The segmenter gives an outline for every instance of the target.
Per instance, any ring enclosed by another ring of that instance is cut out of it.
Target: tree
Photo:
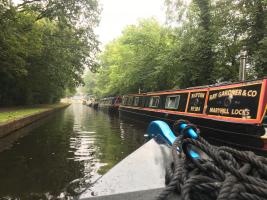
[[[255,70],[257,77],[262,77],[267,74],[267,61],[265,56],[267,52],[266,50],[267,30],[266,26],[267,22],[267,16],[266,12],[267,8],[267,1],[263,0],[240,0],[239,5],[240,10],[246,17],[243,18],[242,21],[246,30],[247,37],[244,41],[251,59],[250,60],[251,65]]]
[[[218,1],[198,0],[193,0],[190,5],[181,0],[165,0],[168,10],[173,10],[167,15],[174,25],[176,21],[176,29],[178,33],[183,33],[185,44],[182,52],[184,56],[182,64],[187,66],[182,75],[182,79],[181,83],[186,86],[212,83],[218,81],[238,81],[239,55],[240,49],[245,45],[249,54],[250,77],[253,78],[261,77],[267,74],[266,69],[266,60],[264,54],[266,50],[265,40],[266,36],[266,12],[267,2],[260,0],[222,0]]]
[[[94,89],[96,86],[96,74],[90,71],[87,71],[83,79],[85,84],[83,88],[82,89],[83,93],[88,94],[92,94],[94,93]]]
[[[122,36],[112,42],[106,46],[105,50],[100,57],[101,69],[97,77],[95,92],[103,96],[107,96],[111,95],[129,93],[141,91],[147,91],[171,88],[175,86],[175,74],[173,73],[174,65],[171,54],[172,52],[174,38],[170,30],[162,26],[154,19],[141,20],[137,25],[131,25],[124,29]]]
[[[248,51],[248,78],[251,79],[259,78],[267,75],[267,61],[266,57],[267,51],[266,27],[267,19],[266,15],[267,1],[259,0],[194,0],[190,1],[182,0],[165,0],[168,20],[167,26],[162,26],[154,20],[143,20],[136,24],[127,27],[123,32],[122,36],[107,45],[100,57],[100,69],[95,82],[95,93],[101,96],[105,96],[129,93],[136,93],[140,89],[144,92],[148,91],[181,88],[210,84],[227,81],[238,81],[239,58],[240,50],[245,46]]]
[[[97,65],[95,63],[95,56],[98,51],[98,43],[92,28],[97,24],[99,11],[97,1],[91,0],[69,1],[24,1],[20,4],[15,6],[10,2],[1,0],[0,6],[5,9],[0,11],[0,28],[1,26],[0,40],[0,104],[20,104],[43,103],[55,102],[62,97],[67,89],[73,90],[74,88],[83,83],[82,76],[86,66],[94,70]]]

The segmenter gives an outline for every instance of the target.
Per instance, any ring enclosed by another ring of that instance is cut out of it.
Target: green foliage
[[[263,52],[267,53],[266,49],[264,49],[264,41],[266,37],[266,22],[267,24],[266,12],[267,2],[260,0],[224,0],[216,2],[213,9],[214,15],[214,25],[217,37],[216,40],[216,61],[215,69],[217,73],[215,75],[220,77],[225,80],[237,80],[238,69],[239,63],[238,58],[240,49],[245,46],[248,51],[249,73],[249,77],[254,78],[259,78],[267,75],[266,66],[267,64]]]
[[[130,93],[136,93],[140,90],[144,92],[148,91],[187,87],[203,85],[226,81],[238,81],[239,58],[240,50],[245,46],[248,52],[248,78],[254,79],[263,77],[267,75],[267,39],[266,34],[267,16],[266,12],[267,8],[267,0],[192,0],[190,4],[188,0],[165,0],[167,15],[167,26],[161,25],[153,19],[144,20],[135,25],[129,26],[124,30],[122,36],[107,45],[104,51],[100,57],[100,63],[101,67],[92,84],[90,82],[90,90],[99,96],[106,96]]]
[[[85,75],[84,79],[83,79],[85,84],[83,88],[82,87],[82,92],[85,94],[92,94],[94,93],[93,89],[94,89],[96,84],[95,81],[96,83],[96,78],[95,73],[91,72],[92,71],[87,71],[87,73]]]
[[[63,96],[67,97],[71,97],[75,95],[77,91],[76,92],[76,88],[67,88],[65,91],[65,95]]]
[[[4,0],[0,0],[0,30],[0,105],[15,104],[52,103],[57,101],[65,95],[66,89],[73,91],[75,87],[83,83],[82,76],[85,66],[93,69],[96,65],[94,63],[95,55],[98,50],[98,44],[92,28],[97,24],[99,11],[96,0],[65,1],[43,0],[24,1],[20,4],[16,6]]]
[[[129,26],[123,31],[123,35],[106,46],[105,51],[100,55],[101,67],[95,81],[93,81],[95,85],[89,83],[94,90],[93,92],[99,96],[105,96],[118,94],[122,94],[130,92],[138,92],[139,88],[142,91],[148,91],[158,89],[166,89],[175,86],[175,77],[171,70],[165,70],[168,68],[173,69],[174,62],[169,58],[172,58],[172,51],[174,40],[173,34],[171,30],[161,26],[155,19],[141,20],[138,25]]]

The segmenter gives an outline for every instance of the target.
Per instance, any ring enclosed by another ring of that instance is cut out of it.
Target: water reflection
[[[67,199],[65,189],[71,181],[87,176],[89,181],[93,181],[110,168],[140,146],[144,142],[143,135],[145,131],[145,126],[140,126],[123,121],[115,116],[110,116],[100,111],[96,111],[80,104],[74,104],[64,111],[60,112],[49,118],[37,127],[32,130],[26,130],[16,133],[17,137],[14,140],[2,139],[0,141],[1,148],[10,140],[12,145],[5,145],[5,151],[0,152],[0,197],[25,200],[34,199]],[[25,137],[20,138],[21,134]]]

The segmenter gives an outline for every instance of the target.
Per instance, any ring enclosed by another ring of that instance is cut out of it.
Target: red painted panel
[[[255,81],[239,83],[232,84],[221,86],[215,86],[208,88],[203,88],[191,89],[183,90],[167,91],[155,92],[147,94],[146,95],[142,94],[139,96],[151,96],[169,94],[176,94],[188,92],[190,93],[203,91],[207,91],[206,99],[204,108],[203,113],[191,113],[174,111],[162,109],[146,108],[135,107],[129,106],[125,106],[121,105],[121,107],[131,108],[132,109],[145,110],[153,112],[167,113],[172,114],[182,115],[196,117],[216,120],[223,121],[238,123],[251,124],[259,124],[262,122],[265,111],[266,113],[267,103],[267,79],[262,79],[264,80],[259,80]],[[238,87],[249,86],[256,85],[257,84],[262,84],[260,96],[259,101],[257,101],[258,107],[257,114],[256,112],[256,117],[253,119],[248,119],[241,118],[239,115],[239,118],[231,116],[209,115],[206,114],[206,110],[208,101],[209,93],[212,91],[219,90],[234,89]],[[188,96],[187,107],[190,99]]]

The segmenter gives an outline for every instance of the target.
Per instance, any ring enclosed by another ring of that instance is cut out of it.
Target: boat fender
[[[176,138],[176,137],[166,122],[160,120],[156,120],[151,122],[148,127],[147,132],[149,136],[149,138],[152,138],[158,135],[162,136],[165,141],[170,145],[172,145]]]
[[[172,145],[176,139],[176,137],[173,132],[170,128],[168,124],[165,122],[160,120],[156,120],[151,122],[148,127],[147,132],[149,136],[150,139],[159,135],[170,145]],[[197,139],[197,133],[192,129],[194,128],[189,128],[187,132],[188,132],[188,137],[192,138],[193,139]],[[189,150],[188,152],[191,157],[191,158],[198,159],[200,158],[200,156],[197,152],[193,150]],[[189,126],[186,124],[182,124],[181,128],[184,130],[184,129]],[[177,148],[177,149],[180,153],[182,150],[182,148]],[[183,139],[182,135],[179,136],[179,138]],[[183,130],[182,132],[183,134]]]
[[[198,137],[199,131],[197,127],[193,124],[192,125],[189,121],[185,120],[177,120],[174,124],[173,126],[174,132],[175,130],[178,135],[184,135],[193,139],[197,139]],[[177,128],[178,126],[178,130]]]

